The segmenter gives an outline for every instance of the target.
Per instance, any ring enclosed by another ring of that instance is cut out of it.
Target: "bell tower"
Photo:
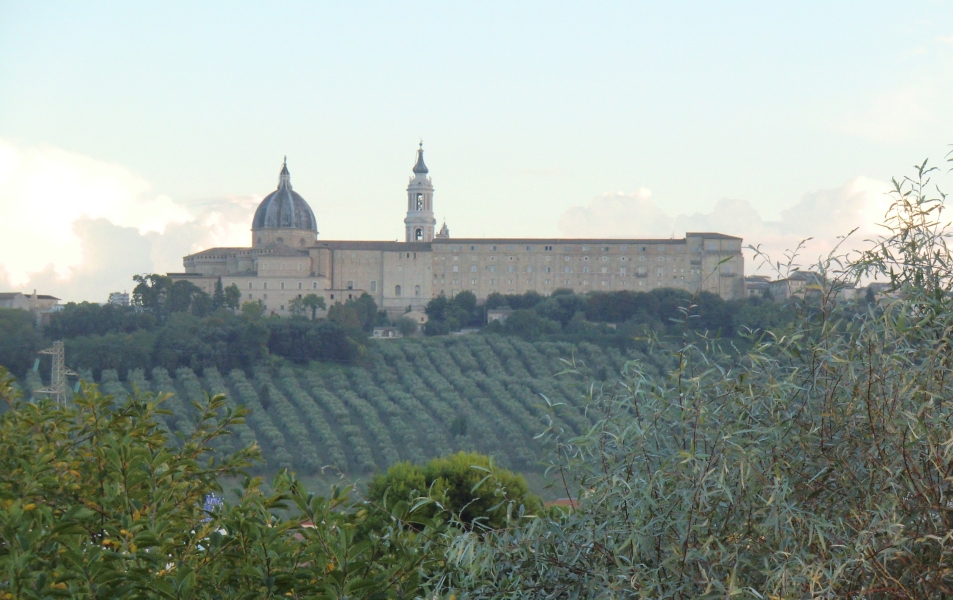
[[[430,242],[434,239],[436,221],[433,210],[433,194],[434,190],[431,179],[427,176],[429,172],[424,162],[422,144],[422,140],[417,153],[417,160],[413,170],[414,175],[410,180],[407,190],[408,194],[408,204],[407,215],[404,220],[406,236],[406,242]]]

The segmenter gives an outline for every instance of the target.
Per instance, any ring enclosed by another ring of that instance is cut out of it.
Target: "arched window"
[[[423,231],[420,227],[415,230],[415,236],[414,234],[415,241],[422,241],[423,237]]]
[[[398,285],[396,286],[395,287],[395,295],[397,296],[401,296],[401,287],[402,286]]]
[[[415,296],[420,296],[421,294],[421,289],[420,285],[416,285],[415,288]]]

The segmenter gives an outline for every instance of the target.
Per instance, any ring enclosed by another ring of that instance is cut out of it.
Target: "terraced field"
[[[380,470],[399,460],[421,461],[460,450],[474,450],[494,456],[501,465],[526,472],[539,469],[546,450],[533,437],[542,430],[548,414],[544,397],[559,405],[555,411],[555,424],[570,433],[582,433],[591,423],[582,401],[589,378],[555,374],[567,368],[566,360],[575,360],[593,374],[617,374],[629,357],[617,351],[588,344],[531,343],[508,337],[469,335],[433,338],[370,342],[367,362],[361,367],[320,364],[305,368],[285,366],[273,371],[263,368],[247,373],[237,370],[225,374],[210,368],[199,374],[185,367],[172,374],[158,367],[150,373],[131,371],[123,377],[111,370],[102,371],[98,380],[103,391],[121,399],[133,389],[174,393],[164,406],[173,413],[164,418],[168,430],[188,435],[194,428],[195,411],[191,403],[201,401],[206,393],[225,393],[231,406],[243,405],[250,410],[247,421],[219,445],[224,452],[256,442],[262,447],[268,470],[289,467],[301,474],[315,474],[327,465],[348,474],[359,475]],[[40,384],[34,373],[22,383],[28,392]]]

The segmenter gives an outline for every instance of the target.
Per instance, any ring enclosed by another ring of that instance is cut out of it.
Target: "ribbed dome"
[[[290,182],[290,175],[285,161],[281,171],[278,189],[264,198],[257,209],[253,221],[252,229],[299,229],[317,232],[316,219],[310,207],[301,195],[293,191]]]

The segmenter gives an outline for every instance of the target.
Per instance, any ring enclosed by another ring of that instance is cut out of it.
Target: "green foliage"
[[[372,502],[384,507],[396,502],[411,502],[415,504],[414,514],[432,518],[436,516],[452,517],[469,529],[497,529],[507,526],[518,515],[535,514],[543,508],[538,498],[529,492],[527,484],[523,476],[494,465],[492,458],[481,454],[460,452],[447,457],[436,458],[421,466],[403,462],[391,466],[386,473],[375,476],[369,483],[367,497]]]
[[[424,327],[424,333],[429,336],[442,335],[468,327],[481,327],[484,323],[484,311],[483,306],[478,306],[476,297],[473,292],[467,291],[458,292],[451,300],[442,294],[428,302],[425,311],[428,316],[428,321]]]
[[[0,309],[0,365],[4,365],[18,375],[23,376],[32,367],[37,356],[37,352],[45,347],[45,342],[35,327],[34,316],[31,312],[17,309]]]
[[[448,530],[440,522],[418,520],[409,528],[400,513],[390,514],[392,524],[381,530],[370,530],[365,524],[371,512],[364,503],[355,504],[338,488],[327,498],[309,494],[294,477],[281,473],[273,483],[274,492],[264,493],[256,480],[245,479],[232,500],[209,505],[209,496],[222,494],[218,482],[223,477],[239,477],[257,453],[253,448],[225,457],[216,457],[212,444],[229,426],[241,423],[242,412],[229,412],[221,395],[195,406],[198,416],[195,432],[172,450],[156,419],[156,404],[162,398],[133,397],[118,409],[94,387],[85,387],[73,406],[60,407],[47,400],[37,404],[20,402],[5,371],[0,368],[0,395],[11,407],[0,419],[0,596],[11,598],[287,598],[405,598],[426,594],[423,586],[442,560],[436,543]]]
[[[311,310],[311,316],[312,320],[316,318],[316,314],[317,310],[326,310],[326,304],[323,296],[319,296],[313,293],[305,295],[303,299],[305,306]]]
[[[43,332],[48,338],[54,340],[86,336],[122,333],[131,333],[141,330],[150,331],[156,329],[156,319],[151,313],[139,310],[134,307],[109,304],[101,305],[87,302],[77,303],[71,302],[64,305],[63,309],[51,315],[49,324]]]
[[[393,323],[402,336],[406,337],[410,337],[414,335],[418,332],[418,323],[409,317],[400,317]]]
[[[887,234],[857,261],[834,257],[819,266],[828,283],[802,313],[796,329],[783,336],[759,333],[740,360],[725,351],[717,340],[683,338],[681,344],[657,343],[652,352],[669,354],[677,365],[667,377],[650,377],[639,362],[627,364],[623,383],[591,388],[590,412],[601,416],[591,431],[581,437],[565,437],[556,426],[549,431],[561,457],[553,468],[567,481],[565,492],[578,499],[578,508],[562,514],[550,514],[519,527],[478,536],[464,533],[450,544],[451,569],[444,582],[458,593],[475,598],[522,598],[530,589],[539,598],[639,597],[646,598],[945,598],[953,595],[953,528],[949,500],[953,462],[950,333],[953,329],[953,271],[941,211],[943,198],[926,195],[929,171],[923,164],[914,178],[895,182],[894,203],[887,217]],[[860,314],[835,299],[839,286],[854,284],[862,275],[888,278],[896,295]]]

